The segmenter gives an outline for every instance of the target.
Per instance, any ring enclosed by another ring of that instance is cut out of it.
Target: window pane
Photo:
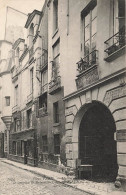
[[[96,33],[92,38],[92,46],[91,44],[92,51],[96,49]]]
[[[90,22],[90,14],[88,14],[85,18],[85,28]]]
[[[97,18],[95,18],[92,22],[92,37],[97,31]]]
[[[87,41],[90,37],[90,25],[89,25],[85,27],[85,41]]]
[[[85,46],[84,50],[85,56],[89,54],[90,44],[90,42],[88,40],[85,44]]]
[[[92,11],[92,21],[97,15],[97,5]]]

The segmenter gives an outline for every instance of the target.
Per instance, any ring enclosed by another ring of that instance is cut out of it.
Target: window
[[[57,78],[55,77],[59,76],[59,70],[60,56],[60,43],[58,40],[55,45],[53,47],[53,56],[52,71],[52,78]]]
[[[114,23],[113,25],[114,29],[114,33],[113,34],[117,33],[119,31],[123,28],[124,28],[125,24],[125,0],[116,0],[112,3],[114,3],[113,5],[113,9],[114,15],[113,13],[114,18],[113,19]]]
[[[125,22],[125,0],[114,0],[112,6],[111,5],[112,20],[112,24],[110,28],[111,30],[111,35],[109,39],[105,41],[105,45],[106,47],[105,51],[107,55],[108,58],[106,58],[106,62],[108,60],[110,61],[118,57],[120,55],[111,55],[113,54],[117,54],[114,52],[120,51],[121,47],[122,49],[124,45],[125,47],[126,41]]]
[[[59,134],[55,134],[54,137],[54,153],[56,154],[60,154],[60,135]]]
[[[32,127],[32,110],[30,109],[28,110],[27,111],[27,126],[28,128]]]
[[[59,109],[58,102],[55,102],[53,105],[54,119],[54,123],[59,123]]]
[[[46,69],[44,72],[41,72],[41,85],[44,86],[48,83],[48,73]]]
[[[15,105],[18,105],[18,85],[16,85],[15,88]]]
[[[33,93],[33,67],[30,71],[30,92]]]
[[[6,106],[10,106],[10,96],[6,96],[5,99],[5,104]]]
[[[42,109],[42,112],[45,113],[47,112],[47,93],[44,94],[39,97],[39,109]]]
[[[13,141],[12,144],[12,154],[16,155],[17,151],[16,153],[16,147],[17,149],[16,145],[16,141]]]
[[[54,31],[55,33],[56,29],[58,29],[58,0],[54,0],[53,5],[53,22]]]
[[[43,152],[48,152],[48,146],[47,135],[43,136],[42,137],[42,148]]]
[[[88,10],[84,11],[82,15],[83,19],[83,23],[84,29],[83,28],[84,36],[84,56],[87,56],[88,55],[95,50],[96,50],[96,42],[97,26],[97,8],[95,0],[94,3],[89,6]],[[86,59],[89,60],[91,59]]]

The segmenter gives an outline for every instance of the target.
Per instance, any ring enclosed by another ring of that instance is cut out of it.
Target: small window
[[[42,136],[42,148],[43,152],[48,152],[48,145],[47,136]]]
[[[28,128],[32,127],[32,110],[30,109],[28,110],[27,111],[27,126]]]
[[[10,106],[10,96],[6,96],[5,98],[5,102],[6,106]]]
[[[59,123],[59,109],[58,102],[55,102],[53,105],[54,119],[54,123]]]
[[[56,154],[60,154],[60,135],[59,134],[55,134],[54,137],[54,153]]]

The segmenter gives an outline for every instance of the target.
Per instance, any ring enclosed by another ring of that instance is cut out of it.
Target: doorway
[[[117,161],[116,141],[114,139],[114,133],[116,130],[115,123],[112,115],[107,107],[100,103],[96,102],[91,104],[83,116],[81,122],[80,121],[79,134],[79,159],[81,160],[81,164],[93,165],[93,175],[92,173],[93,178],[97,179],[101,179],[110,181],[114,181],[117,175],[118,170]],[[89,177],[86,175],[84,175],[84,177]]]

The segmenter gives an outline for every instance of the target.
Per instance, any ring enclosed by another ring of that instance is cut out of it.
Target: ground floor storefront
[[[125,104],[126,100],[126,86],[125,82],[121,82],[125,80],[125,75],[120,75],[120,77],[115,78],[91,88],[86,89],[79,92],[70,96],[64,98],[65,104],[66,128],[66,149],[67,167],[71,167],[76,172],[77,176],[82,178],[89,179],[98,179],[110,181],[114,181],[119,180],[122,186],[125,188],[126,176],[126,108]]]
[[[33,166],[37,166],[37,144],[36,133],[34,129],[29,129],[29,130],[18,132],[10,134],[10,149],[8,157],[9,160],[13,160],[17,162],[19,162]]]

